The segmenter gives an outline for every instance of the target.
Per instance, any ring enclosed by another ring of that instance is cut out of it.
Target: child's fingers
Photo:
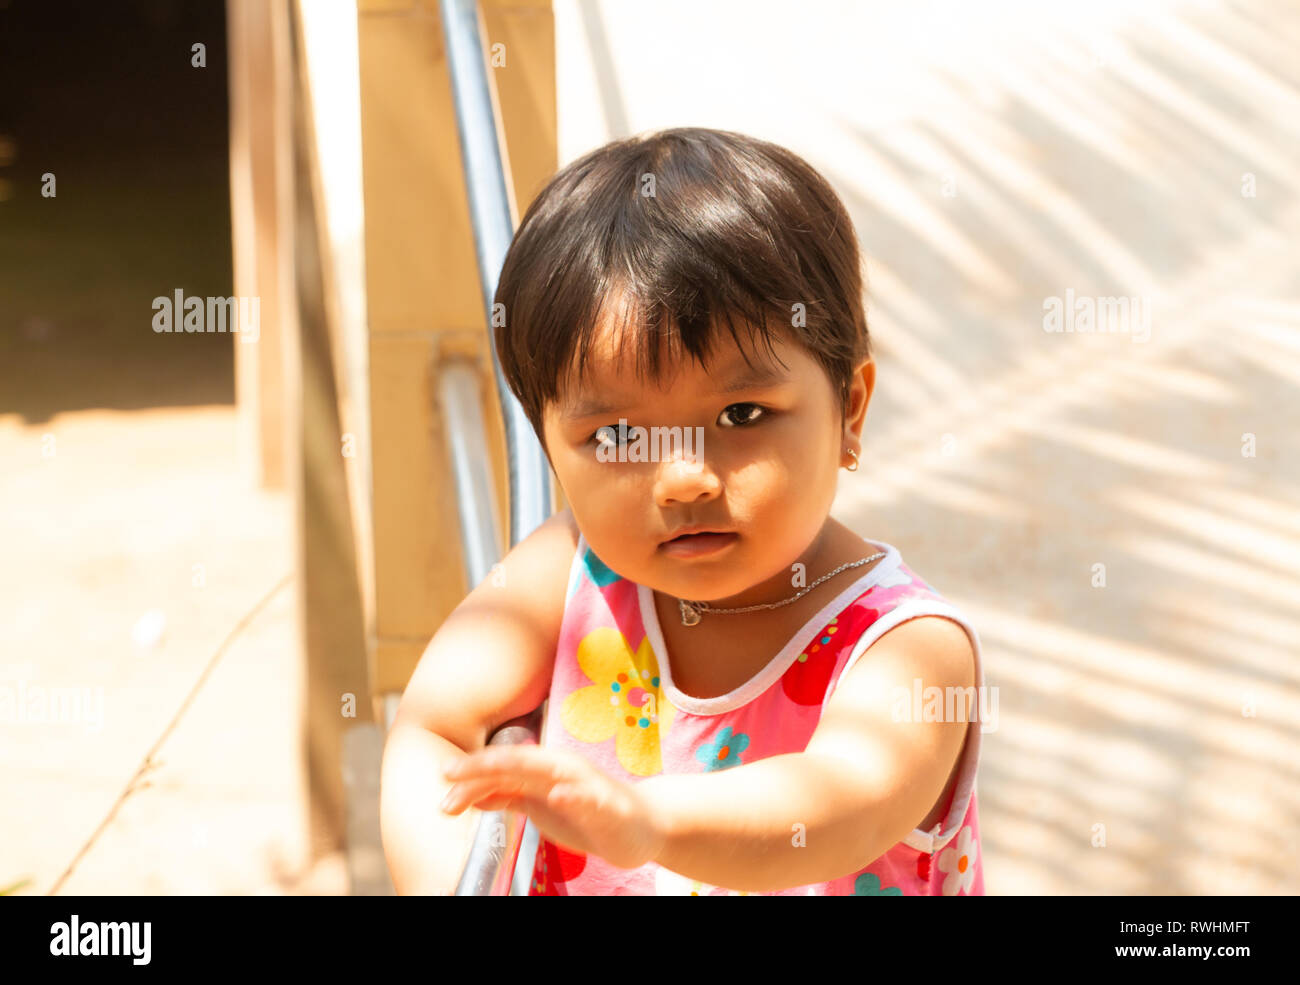
[[[471,806],[483,809],[482,802],[489,797],[504,798],[508,800],[536,796],[537,784],[526,777],[519,776],[498,778],[494,776],[487,778],[459,781],[453,784],[441,806],[445,813],[455,814]],[[543,800],[551,784],[547,783],[541,790]]]
[[[491,796],[504,797],[518,796],[513,791],[503,790],[500,784],[494,781],[476,780],[478,781],[458,782],[452,785],[440,805],[444,813],[451,815],[457,814],[470,807],[478,807],[481,802]]]
[[[562,758],[553,750],[532,746],[479,750],[461,759],[443,772],[444,777],[455,781],[493,777],[525,776],[533,780],[555,782],[568,772],[564,766]]]
[[[472,806],[483,812],[503,810],[519,810],[523,803],[517,796],[501,795],[491,795]]]

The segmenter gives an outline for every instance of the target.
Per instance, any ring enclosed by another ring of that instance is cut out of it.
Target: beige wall
[[[468,593],[459,543],[457,515],[434,383],[440,357],[466,353],[481,361],[487,432],[496,439],[491,451],[497,472],[501,544],[507,544],[504,429],[490,372],[490,353],[437,3],[361,0],[359,29],[372,407],[376,586],[376,687],[379,692],[401,690],[439,623]],[[514,197],[521,212],[557,167],[554,40],[550,0],[481,3],[488,52],[502,44],[506,64],[492,68],[509,154]]]

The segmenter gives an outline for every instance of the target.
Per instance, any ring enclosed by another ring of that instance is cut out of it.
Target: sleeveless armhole
[[[587,547],[580,531],[568,574],[565,595],[565,611],[562,616],[560,638],[564,638],[565,627],[570,617],[570,603],[580,584],[582,576],[582,566]],[[546,746],[550,726],[549,701],[550,690],[554,690],[555,676],[561,656],[558,640],[548,697],[543,703],[546,707],[542,719],[542,725],[539,734],[538,745]]]
[[[903,622],[922,616],[944,616],[960,624],[971,641],[975,660],[976,712],[979,712],[979,696],[985,692],[981,648],[977,632],[964,614],[950,603],[935,598],[916,598],[904,601],[875,621],[855,644],[848,660],[827,689],[826,700],[830,697],[839,681],[870,646],[884,634]],[[978,720],[969,722],[956,782],[949,807],[942,821],[929,832],[915,828],[903,842],[922,853],[932,854],[947,845],[960,829],[966,816],[975,786],[980,752],[982,723]]]
[[[581,567],[587,548],[583,535],[579,532],[574,554],[569,571],[565,598],[567,603],[572,597],[578,585],[581,574]]]

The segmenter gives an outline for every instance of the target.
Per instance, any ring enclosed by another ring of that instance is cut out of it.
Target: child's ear
[[[867,409],[874,389],[875,377],[875,365],[873,359],[867,358],[858,364],[849,382],[849,389],[844,418],[845,438],[856,443],[860,438]]]

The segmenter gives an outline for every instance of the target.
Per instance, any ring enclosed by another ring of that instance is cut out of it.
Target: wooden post
[[[439,360],[451,354],[469,355],[480,365],[486,428],[495,437],[490,452],[497,478],[500,542],[507,544],[504,427],[490,371],[490,347],[477,270],[450,85],[436,0],[360,0],[359,29],[372,405],[376,582],[376,692],[400,692],[439,624],[469,592],[460,551],[457,513],[434,385]],[[483,0],[485,43],[498,92],[516,202],[524,209],[557,167],[554,26],[549,0]]]
[[[284,0],[226,0],[229,71],[231,211],[235,295],[260,298],[259,340],[247,345],[234,336],[237,417],[241,458],[252,481],[268,489],[287,486],[284,351],[286,326],[292,325],[294,298],[289,195],[290,157],[289,85],[284,33],[288,29],[276,21],[285,17]]]
[[[343,776],[345,744],[371,756],[377,747],[363,727],[383,721],[378,696],[402,690],[433,633],[468,591],[459,544],[457,511],[434,386],[439,362],[450,355],[475,359],[481,371],[484,416],[498,488],[500,541],[507,543],[504,429],[491,372],[487,314],[483,309],[437,0],[358,0],[367,339],[359,341],[369,363],[357,386],[357,319],[341,317],[311,110],[312,80],[300,74],[303,34],[291,0],[227,0],[231,65],[231,173],[237,295],[261,296],[261,344],[236,346],[239,416],[252,471],[265,485],[287,484],[295,504],[298,618],[305,661],[304,755],[312,859],[347,848],[348,838],[369,837],[374,819],[349,813]],[[486,39],[505,134],[515,201],[525,208],[557,167],[554,34],[550,0],[482,0]],[[364,462],[345,461],[341,438],[355,430]],[[345,695],[356,699],[352,718],[343,709]]]

